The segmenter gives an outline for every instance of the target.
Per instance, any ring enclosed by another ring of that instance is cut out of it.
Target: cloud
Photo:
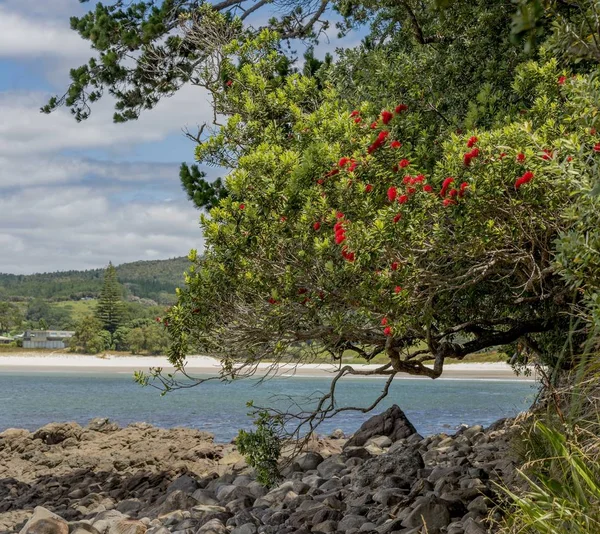
[[[32,18],[14,10],[14,2],[12,6],[0,6],[0,57],[23,58],[38,58],[42,56],[53,56],[74,59],[85,58],[90,55],[90,46],[74,32],[70,30],[67,15],[61,20],[53,20],[47,17]]]
[[[125,205],[116,205],[95,189],[81,186],[59,187],[22,190],[0,198],[0,249],[0,272],[26,273],[73,269],[87,269],[100,267],[111,261],[118,263],[148,259],[166,258],[184,255],[192,248],[201,248],[202,240],[198,221],[199,213],[187,201],[169,202],[132,202]]]

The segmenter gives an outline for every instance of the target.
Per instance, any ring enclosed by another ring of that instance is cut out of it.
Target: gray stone
[[[174,491],[179,490],[185,493],[193,494],[198,487],[197,481],[187,474],[184,474],[173,481],[167,488],[166,493],[168,494]]]
[[[346,444],[345,447],[362,446],[371,438],[377,436],[388,436],[392,442],[408,437],[417,431],[406,417],[404,413],[397,405],[394,405],[386,411],[371,418],[365,422]]]
[[[311,532],[315,533],[319,533],[328,534],[333,533],[337,531],[338,522],[331,520],[327,520],[316,524],[312,527]]]
[[[468,518],[464,523],[464,534],[486,534],[486,529],[477,522],[472,518]]]
[[[192,496],[180,490],[175,490],[168,494],[165,500],[160,507],[159,511],[160,515],[177,510],[182,510],[191,508],[198,503]]]
[[[428,497],[415,507],[405,520],[402,522],[402,526],[412,528],[424,525],[427,527],[429,534],[434,534],[440,531],[441,527],[445,527],[450,523],[451,519],[448,507],[444,502],[434,498]]]
[[[301,470],[305,472],[317,469],[317,466],[322,463],[324,459],[322,455],[316,452],[308,452],[296,458],[296,462]]]
[[[364,523],[368,522],[365,516],[349,514],[344,517],[338,524],[338,530],[345,532],[351,529],[360,529]]]
[[[257,534],[258,530],[256,526],[252,523],[245,523],[245,524],[238,527],[234,529],[231,533],[232,534]]]
[[[197,534],[228,534],[228,531],[224,524],[218,519],[213,519],[204,524],[199,530],[198,528]]]
[[[317,470],[320,476],[328,480],[333,475],[339,473],[345,469],[346,469],[346,466],[342,459],[337,454],[326,459],[318,465]]]
[[[137,513],[141,509],[143,505],[139,499],[128,499],[117,503],[116,510],[127,515],[131,515]]]
[[[335,429],[330,435],[329,437],[332,439],[344,439],[345,437],[343,430],[339,429]]]
[[[199,505],[218,505],[219,501],[217,500],[212,492],[202,489],[195,490],[192,495],[192,498],[196,500]]]
[[[374,445],[380,448],[386,448],[392,446],[392,440],[387,436],[375,436],[368,439],[365,444],[365,447],[369,445]]]
[[[27,522],[21,530],[19,534],[69,534],[69,526],[67,522],[59,516],[42,507],[36,507],[32,516]]]

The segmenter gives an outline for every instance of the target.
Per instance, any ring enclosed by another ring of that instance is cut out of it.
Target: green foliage
[[[196,207],[209,209],[217,205],[219,201],[227,196],[227,192],[220,178],[210,183],[204,179],[206,174],[200,171],[197,165],[189,166],[183,162],[180,168],[180,179],[182,186],[188,197]]]
[[[75,320],[70,310],[56,305],[40,299],[34,299],[28,303],[27,307],[26,316],[27,321],[34,324],[43,321],[46,326],[42,329],[63,330],[69,330],[73,328]]]
[[[124,339],[124,344],[125,350],[129,350],[134,354],[149,354],[154,355],[165,354],[169,345],[169,338],[168,333],[162,325],[155,322],[132,327],[127,333]]]
[[[23,321],[23,317],[20,308],[15,304],[8,302],[0,302],[0,334],[9,333],[16,328],[20,327],[20,326]]]
[[[93,316],[88,316],[81,320],[77,325],[75,330],[75,334],[70,340],[69,347],[72,352],[80,352],[90,354],[96,354],[109,349],[111,345],[111,334],[103,329],[102,324],[98,319]]]
[[[125,315],[125,309],[123,299],[123,290],[118,281],[116,271],[111,262],[105,271],[103,284],[95,311],[95,316],[102,324],[105,330],[108,330],[111,334],[115,332],[118,327],[123,326]]]
[[[82,298],[98,297],[102,288],[104,268],[84,271],[69,271],[28,275],[0,274],[0,300],[25,300],[38,298],[50,301],[63,301],[67,300],[78,301]],[[152,300],[160,304],[169,304],[173,302],[175,290],[183,281],[183,273],[190,264],[185,257],[166,260],[141,261],[123,264],[115,267],[119,279],[124,286],[129,296]]]
[[[236,439],[236,445],[240,453],[245,456],[247,463],[255,469],[256,478],[259,483],[267,487],[274,487],[281,479],[278,467],[278,463],[281,453],[281,444],[279,436],[281,429],[281,421],[273,418],[265,411],[259,411],[254,422],[256,430],[248,432],[241,429]]]

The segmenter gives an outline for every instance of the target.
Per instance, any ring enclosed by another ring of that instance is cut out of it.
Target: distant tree
[[[10,332],[11,330],[20,326],[23,320],[23,317],[18,306],[12,303],[6,302],[0,302],[0,333]]]
[[[126,342],[130,351],[134,354],[148,353],[153,355],[166,354],[169,344],[169,337],[167,332],[161,325],[154,323],[146,323],[132,328],[127,335]]]
[[[125,307],[122,296],[123,294],[122,286],[118,282],[116,271],[112,263],[109,263],[104,276],[104,281],[95,313],[96,318],[100,321],[104,328],[112,334],[125,322]]]
[[[75,331],[75,335],[70,339],[70,350],[73,352],[81,352],[90,354],[94,354],[110,348],[111,336],[109,332],[103,329],[102,322],[95,317],[90,315],[83,318],[78,324]]]
[[[115,350],[120,351],[125,351],[129,350],[129,346],[127,340],[131,330],[129,327],[124,326],[120,326],[115,331],[112,336],[112,346]]]
[[[40,329],[43,322],[47,328],[56,329],[63,329],[72,328],[74,323],[72,315],[70,310],[55,305],[41,299],[35,299],[29,303],[25,317],[28,322],[40,324]]]

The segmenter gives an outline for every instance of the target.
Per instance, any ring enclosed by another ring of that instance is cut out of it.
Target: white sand
[[[114,372],[118,373],[138,371],[146,371],[151,367],[161,367],[167,370],[172,368],[166,357],[128,356],[117,356],[113,355],[101,356],[79,355],[59,352],[47,353],[23,353],[0,354],[0,372],[17,370],[23,372],[47,371],[76,373],[80,372]],[[505,380],[524,379],[532,380],[536,377],[517,377],[510,366],[501,362],[494,363],[460,363],[446,364],[442,378],[451,379]],[[279,365],[278,374],[286,376],[294,375],[307,377],[312,376],[326,376],[337,370],[335,366],[328,364],[304,364],[298,365]],[[199,374],[216,374],[220,368],[218,360],[204,356],[190,356],[187,360],[186,370]],[[379,365],[356,364],[354,368],[362,370],[376,369]],[[270,364],[259,364],[259,371],[265,371],[270,368]]]

